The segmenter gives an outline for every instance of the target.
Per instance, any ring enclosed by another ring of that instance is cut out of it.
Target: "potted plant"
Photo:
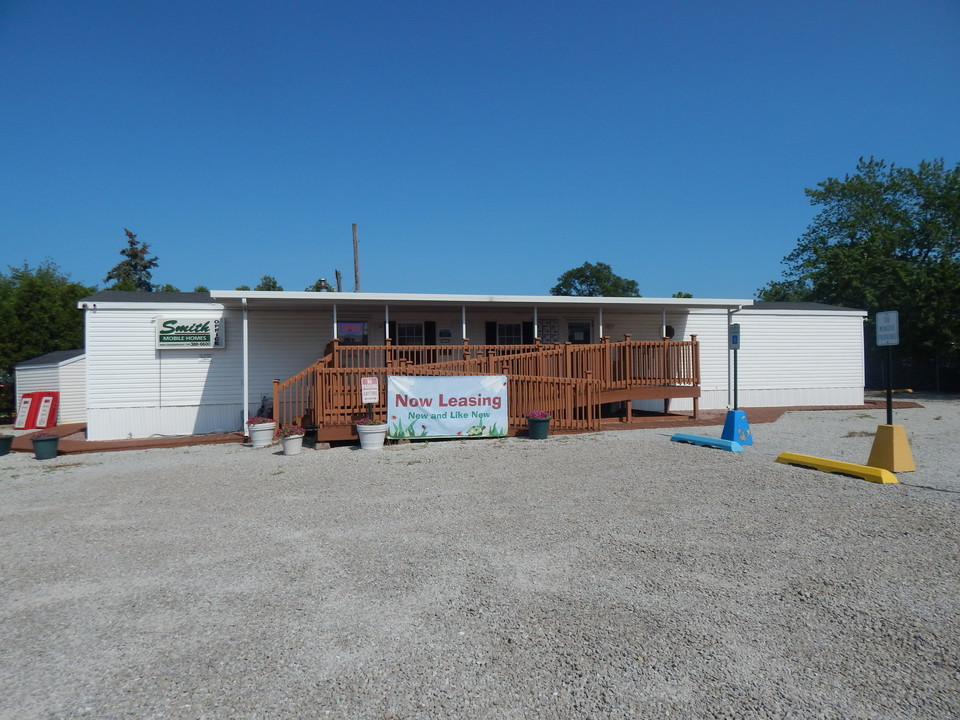
[[[528,429],[528,437],[531,439],[544,439],[548,436],[549,423],[552,417],[548,410],[533,410],[527,413]]]
[[[273,442],[276,426],[274,419],[258,416],[254,416],[247,420],[248,431],[252,447],[265,447]]]
[[[55,458],[58,453],[58,447],[59,435],[51,432],[42,431],[32,435],[31,438],[33,445],[36,460],[42,460]]]
[[[282,445],[284,455],[295,455],[301,453],[305,430],[303,427],[296,425],[289,425],[281,428],[278,434]]]
[[[0,434],[0,456],[8,454],[11,450],[12,442],[14,438],[12,435]]]
[[[387,423],[376,420],[369,414],[356,419],[356,427],[362,449],[371,450],[379,450],[383,447],[388,427]]]

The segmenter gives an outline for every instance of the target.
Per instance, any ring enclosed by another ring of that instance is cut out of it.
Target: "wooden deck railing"
[[[321,428],[351,427],[356,417],[365,410],[360,401],[360,378],[376,376],[385,391],[388,375],[508,375],[509,420],[512,427],[523,426],[526,413],[533,409],[548,409],[553,415],[552,427],[564,430],[599,430],[599,407],[605,392],[618,391],[628,397],[630,389],[644,389],[646,397],[659,397],[657,388],[664,388],[663,397],[672,396],[668,389],[683,385],[698,390],[699,382],[699,351],[696,336],[690,341],[633,342],[628,335],[623,341],[611,342],[605,338],[598,344],[470,345],[467,341],[455,346],[344,346],[334,340],[325,356],[287,381],[274,380],[274,416],[281,425],[310,422]],[[372,407],[376,417],[386,420],[386,407],[384,401]]]

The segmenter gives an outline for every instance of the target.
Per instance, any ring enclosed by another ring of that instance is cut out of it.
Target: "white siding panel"
[[[60,398],[58,416],[58,423],[77,423],[86,421],[86,405],[85,376],[86,360],[84,356],[60,365]]]
[[[243,371],[243,315],[241,311],[184,310],[178,307],[154,307],[147,309],[100,309],[87,315],[88,399],[88,435],[92,440],[234,431],[242,429]],[[287,379],[317,360],[332,337],[332,320],[330,311],[248,311],[250,388],[248,411],[257,411],[262,394],[272,399],[273,378]],[[220,316],[224,319],[225,349],[156,350],[155,346],[155,319],[173,314],[183,318]]]
[[[15,370],[16,380],[17,408],[24,393],[46,391],[60,391],[59,371],[57,365],[44,365]]]

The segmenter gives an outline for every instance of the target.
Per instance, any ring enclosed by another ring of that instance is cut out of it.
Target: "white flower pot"
[[[302,447],[303,435],[298,435],[281,438],[281,442],[284,455],[296,455],[301,453]]]
[[[276,426],[275,422],[252,425],[248,425],[248,430],[252,447],[264,447],[273,443]]]
[[[356,427],[361,445],[361,449],[370,450],[379,450],[383,448],[384,442],[388,427],[386,423],[374,425],[357,425]]]

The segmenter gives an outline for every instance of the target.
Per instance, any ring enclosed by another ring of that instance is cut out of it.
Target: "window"
[[[397,345],[424,345],[424,336],[423,323],[408,323],[398,322],[396,325],[396,334],[395,341]]]
[[[497,340],[498,344],[507,345],[511,345],[522,344],[522,327],[521,323],[498,323],[497,330]]]
[[[582,321],[568,321],[568,338],[569,342],[579,344],[588,344],[592,342],[591,337],[591,323]]]
[[[348,322],[338,322],[337,327],[338,338],[342,345],[368,345],[367,321],[350,321]]]

